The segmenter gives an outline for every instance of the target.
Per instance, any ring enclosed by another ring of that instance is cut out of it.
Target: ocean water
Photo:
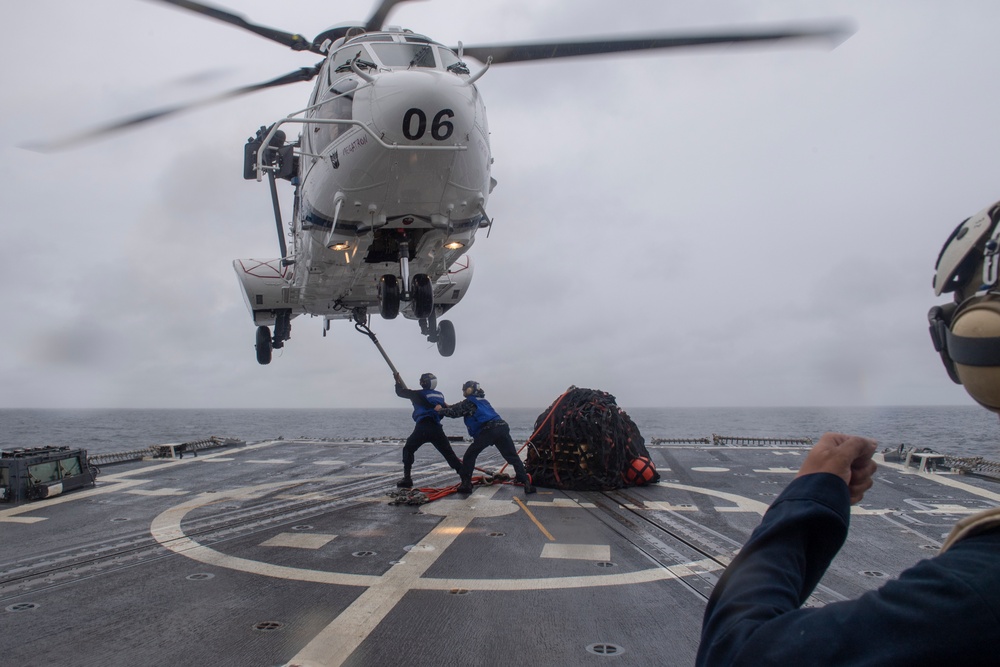
[[[346,410],[227,409],[205,410],[104,410],[12,409],[0,410],[0,449],[49,445],[84,447],[92,454],[140,449],[154,445],[223,436],[255,441],[273,438],[330,438],[339,440],[363,437],[405,438],[413,428],[408,408]],[[654,438],[702,438],[715,434],[740,437],[817,439],[828,430],[875,437],[883,450],[904,444],[959,456],[980,456],[1000,461],[1000,423],[996,415],[976,406],[931,406],[842,408],[634,408],[622,406],[634,421],[647,442]],[[547,406],[497,410],[510,424],[515,442],[529,438],[536,418]],[[461,420],[444,420],[448,435],[466,435]]]

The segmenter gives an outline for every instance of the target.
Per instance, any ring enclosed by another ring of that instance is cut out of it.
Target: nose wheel
[[[433,288],[429,277],[425,274],[417,274],[413,276],[412,283],[411,297],[413,301],[413,307],[414,315],[418,318],[423,318],[428,317],[432,314],[434,305],[433,292]]]
[[[386,274],[381,277],[379,285],[378,294],[381,316],[385,319],[393,319],[398,315],[400,306],[400,293],[396,276],[391,274]]]
[[[433,286],[429,277],[425,274],[417,274],[413,276],[411,283],[411,290],[406,293],[401,293],[399,280],[394,274],[384,274],[379,280],[378,295],[381,316],[385,319],[393,319],[398,316],[402,301],[412,301],[413,315],[420,320],[432,316],[434,305]]]

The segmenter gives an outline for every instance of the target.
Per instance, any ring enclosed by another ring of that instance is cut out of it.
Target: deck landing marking
[[[477,488],[472,496],[462,499],[444,499],[422,507],[421,512],[443,516],[441,522],[417,544],[408,550],[406,559],[397,561],[382,575],[361,575],[293,567],[229,555],[201,544],[184,533],[181,522],[190,511],[215,503],[257,497],[309,483],[328,480],[323,478],[278,482],[201,494],[163,512],[154,518],[150,526],[150,534],[167,549],[201,563],[258,575],[291,580],[367,588],[364,592],[328,626],[313,638],[289,663],[306,667],[315,666],[334,667],[342,665],[410,590],[446,591],[457,588],[484,591],[530,591],[631,585],[672,580],[722,569],[718,562],[708,558],[667,568],[658,567],[610,574],[522,579],[465,579],[424,577],[425,573],[472,521],[478,518],[504,515],[519,511],[514,502],[492,500],[500,486]],[[734,504],[731,510],[763,513],[768,508],[764,503],[733,494],[680,484],[660,482],[659,486],[722,498]]]
[[[795,469],[786,467],[772,467],[764,469],[754,469],[753,472],[760,473],[797,473],[799,469]]]
[[[324,546],[336,538],[337,535],[317,533],[280,533],[260,544],[261,546],[270,547],[286,547],[306,549],[318,549]]]
[[[162,488],[160,489],[150,489],[152,490],[140,489],[128,490],[124,493],[135,495],[146,496],[175,496],[188,494],[190,492],[179,489],[169,488]]]
[[[314,465],[333,466],[345,465],[345,462],[341,460],[318,460],[313,462]]]
[[[659,511],[698,511],[698,507],[690,504],[673,504],[668,502],[656,501],[646,501],[644,503],[645,509]]]
[[[690,470],[700,472],[728,472],[731,468],[720,467],[704,466],[702,467],[692,467]]]
[[[554,498],[550,501],[540,501],[534,500],[524,503],[530,507],[563,508],[577,509],[582,508],[593,508],[597,507],[593,503],[585,502],[567,498]]]
[[[518,507],[511,502],[492,500],[497,487],[484,487],[493,491],[489,494],[483,493],[483,487],[477,487],[472,495],[465,499],[455,498],[446,498],[421,506],[421,512],[437,516],[447,517],[451,516],[494,517],[512,514],[518,511]]]
[[[543,546],[540,558],[561,559],[585,560],[594,561],[611,561],[611,550],[610,545],[562,544],[550,543]]]
[[[378,583],[371,586],[297,654],[291,659],[290,664],[341,665],[382,621],[411,588],[434,563],[442,552],[455,540],[475,517],[475,513],[470,511],[444,518],[417,546],[430,547],[425,549],[411,549],[407,560],[394,565],[383,575]],[[479,492],[478,503],[489,502],[499,488],[491,487]]]

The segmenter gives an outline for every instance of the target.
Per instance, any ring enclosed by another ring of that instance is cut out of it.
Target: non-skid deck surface
[[[653,446],[650,451],[663,479],[657,485],[604,494],[542,490],[529,497],[513,485],[479,486],[470,497],[452,496],[422,506],[390,505],[388,496],[401,472],[399,443],[338,443],[279,440],[203,453],[198,457],[107,466],[95,487],[32,504],[0,507],[0,654],[4,665],[415,665],[692,665],[706,599],[721,570],[757,524],[763,511],[796,471],[807,449],[786,447]],[[964,515],[1000,504],[1000,484],[973,478],[925,473],[882,462],[875,487],[852,515],[851,537],[808,604],[853,598],[936,551],[953,523]],[[420,486],[444,487],[458,481],[431,447],[419,451],[413,479]],[[480,467],[500,467],[500,458],[480,457]]]

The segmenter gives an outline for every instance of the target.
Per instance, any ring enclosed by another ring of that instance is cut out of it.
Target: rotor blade
[[[197,101],[174,105],[136,115],[62,139],[45,143],[34,143],[21,146],[24,148],[40,152],[51,152],[68,149],[93,140],[186,111],[206,106],[272,87],[311,80],[319,72],[320,64],[313,67],[303,68],[266,82],[248,85],[213,95]]]
[[[205,4],[188,0],[154,0],[181,8],[228,23],[289,47],[297,51],[308,50],[319,54],[318,47],[301,35],[286,32],[250,23],[239,15]]]
[[[366,32],[376,32],[382,29],[388,15],[395,6],[410,0],[383,0],[368,20],[364,28]]]
[[[831,24],[826,26],[753,29],[711,34],[673,35],[652,35],[621,39],[615,38],[568,42],[546,42],[483,46],[464,46],[463,53],[484,62],[491,57],[494,64],[625,52],[658,49],[801,39],[825,39],[836,45],[851,35],[855,30],[847,24]]]

